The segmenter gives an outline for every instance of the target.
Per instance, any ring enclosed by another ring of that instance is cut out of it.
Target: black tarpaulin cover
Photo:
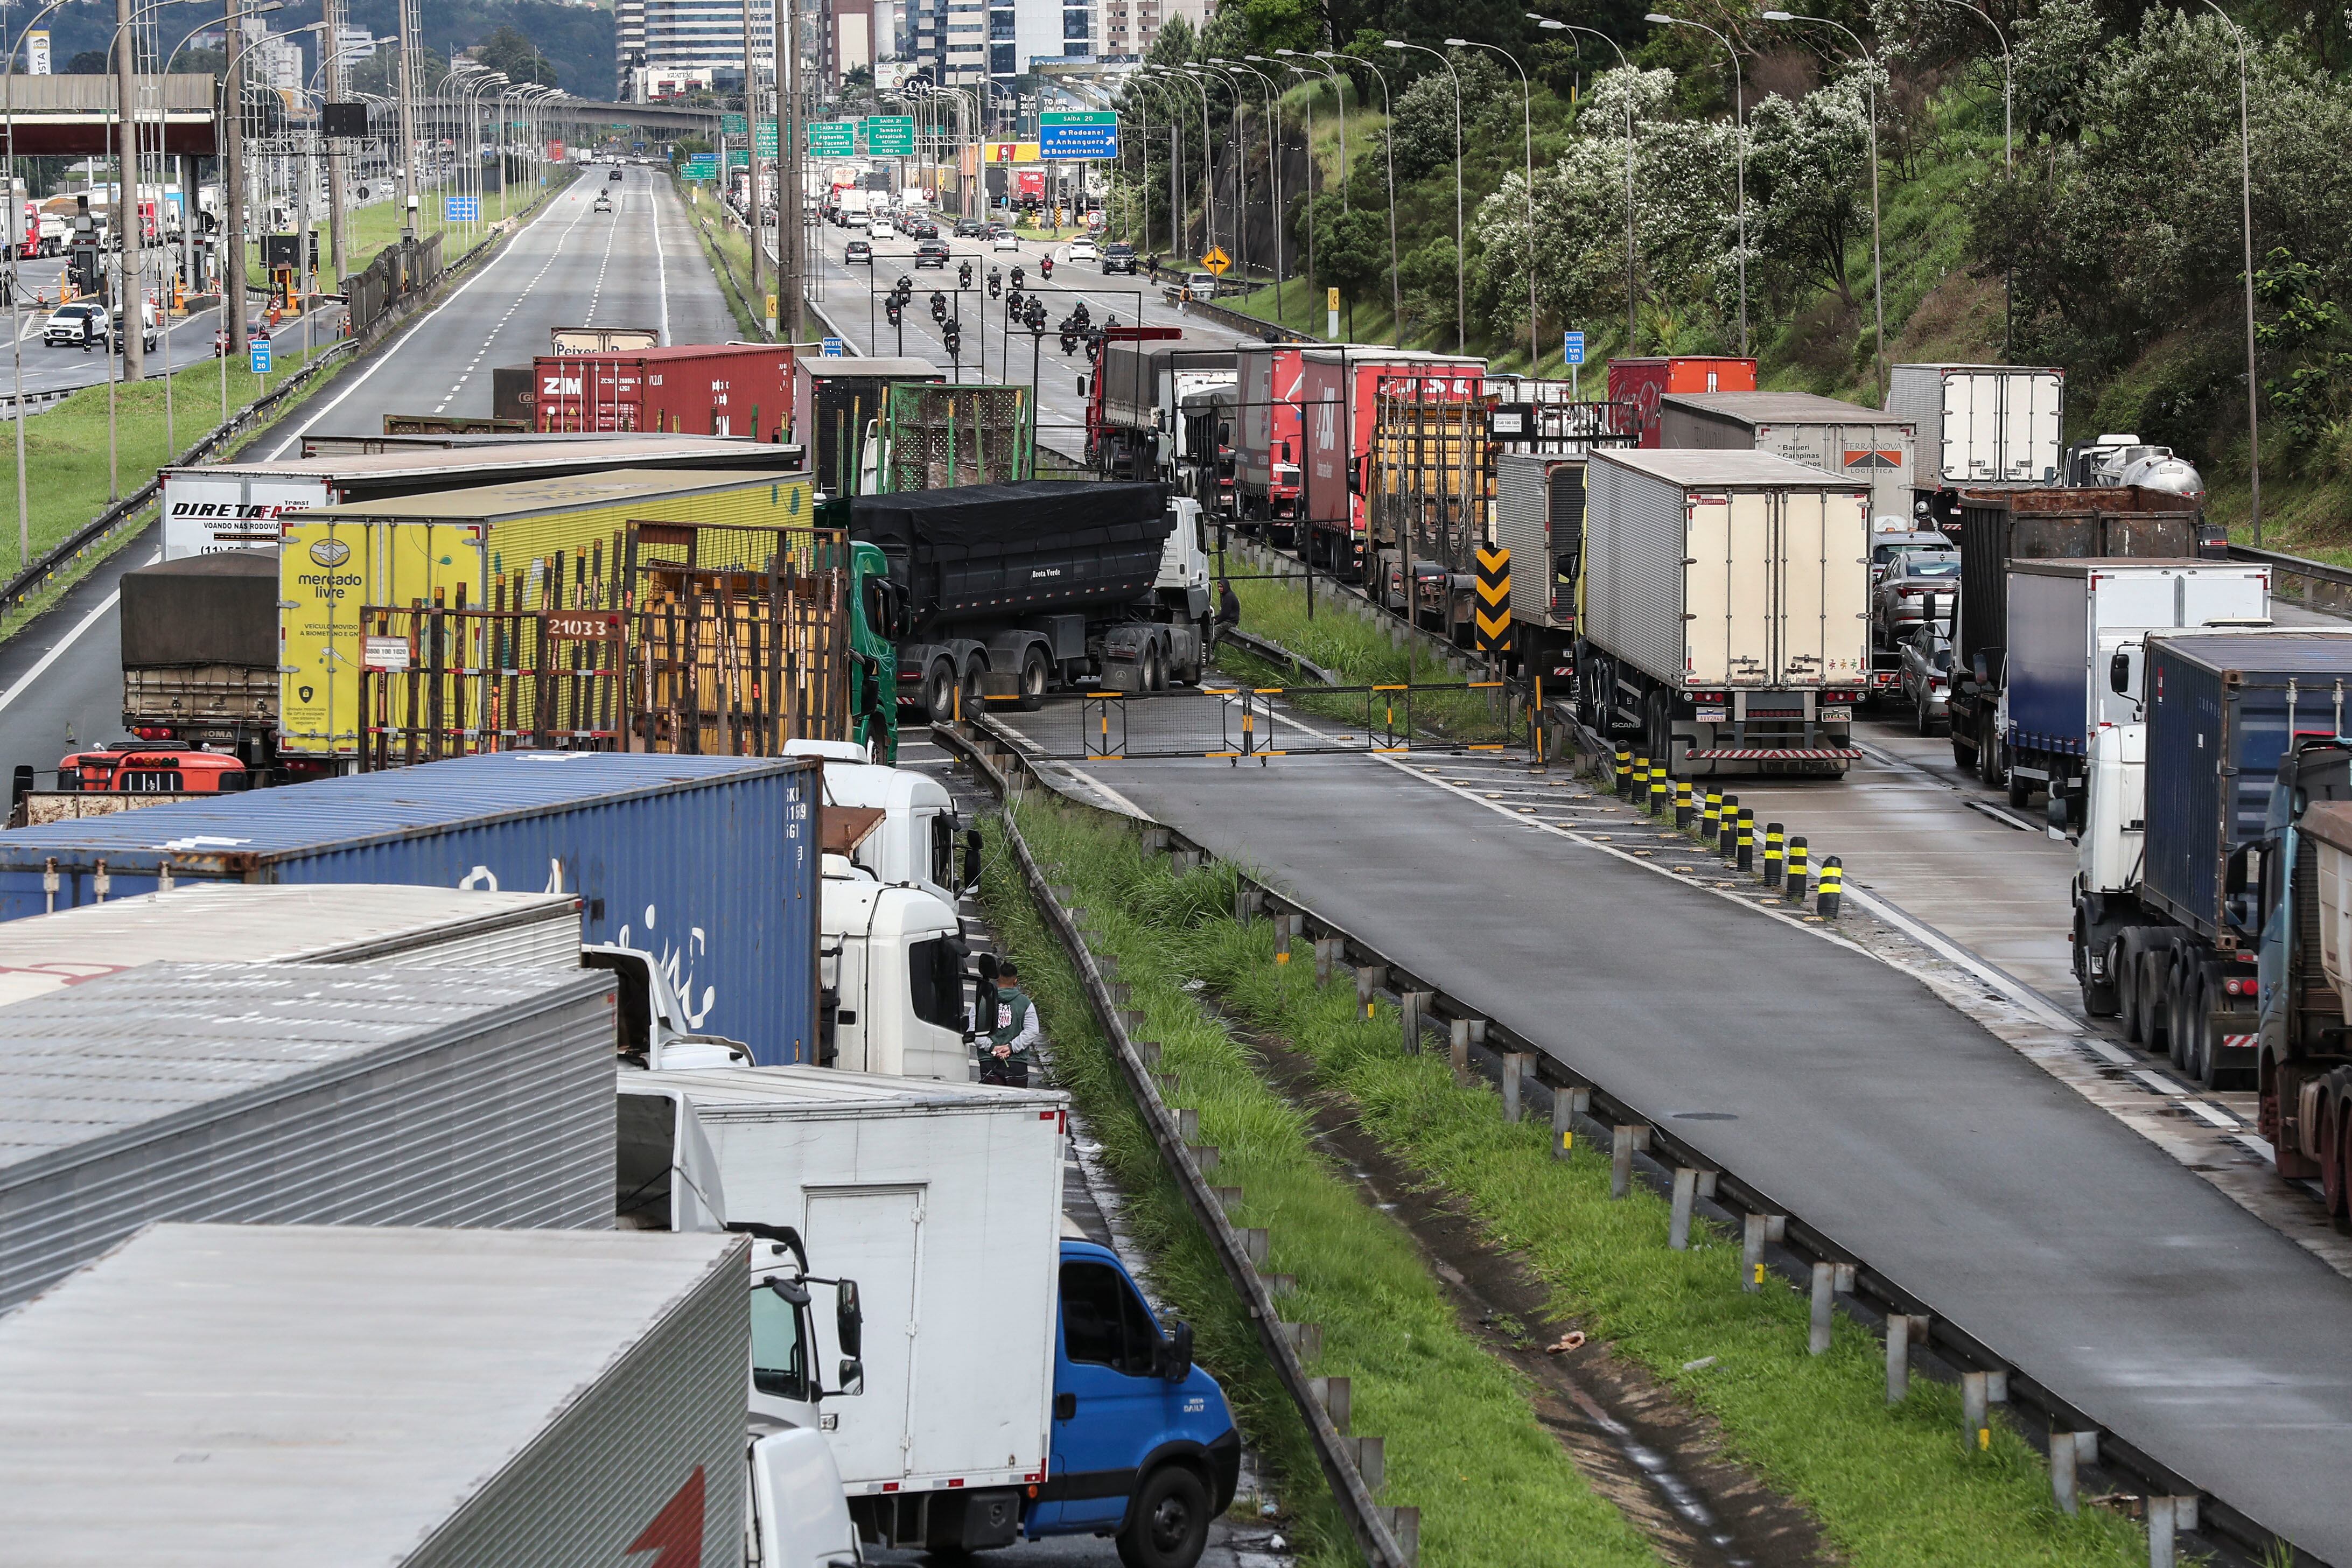
[[[1047,541],[1076,550],[1110,544],[1148,543],[1156,551],[1171,530],[1164,487],[1151,482],[1031,480],[1009,484],[985,485],[857,497],[851,501],[851,536],[897,552],[919,553],[929,559],[973,559]]]

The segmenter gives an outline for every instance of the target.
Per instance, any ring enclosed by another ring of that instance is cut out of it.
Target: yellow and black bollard
[[[1654,818],[1664,818],[1668,809],[1669,793],[1668,771],[1664,763],[1654,761],[1651,765],[1648,814]]]
[[[1752,809],[1743,806],[1738,809],[1735,847],[1737,869],[1744,872],[1753,869],[1754,853],[1754,824]]]
[[[1810,894],[1810,879],[1807,862],[1808,850],[1806,838],[1800,836],[1788,838],[1785,877],[1785,897],[1790,904],[1801,905]]]
[[[1737,821],[1738,802],[1737,795],[1723,795],[1717,805],[1717,853],[1727,865],[1734,864],[1737,854]]]
[[[1630,749],[1620,747],[1615,750],[1613,763],[1613,792],[1621,797],[1624,797],[1630,793],[1633,773],[1633,760]]]
[[[1677,830],[1687,831],[1691,826],[1694,811],[1694,792],[1689,781],[1676,781],[1674,787],[1674,820]]]
[[[1722,795],[1718,787],[1710,784],[1704,792],[1703,804],[1699,816],[1699,837],[1702,844],[1713,844],[1718,837],[1721,816]]]
[[[1647,810],[1649,792],[1649,763],[1646,757],[1637,755],[1633,758],[1630,776],[1629,797],[1638,809]]]
[[[1816,911],[1822,919],[1833,921],[1839,917],[1842,902],[1843,870],[1840,858],[1833,855],[1824,858],[1821,868],[1817,894]]]
[[[1762,883],[1767,889],[1778,889],[1781,883],[1783,855],[1783,824],[1769,821],[1766,826],[1764,837]]]

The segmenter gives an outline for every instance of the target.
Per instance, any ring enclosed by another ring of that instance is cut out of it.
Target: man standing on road
[[[1024,1088],[1028,1087],[1031,1050],[1041,1037],[1034,1005],[1019,986],[1017,967],[1010,959],[999,961],[993,1026],[981,1061],[981,1081]]]

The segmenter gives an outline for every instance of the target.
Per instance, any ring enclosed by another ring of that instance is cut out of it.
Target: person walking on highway
[[[1008,959],[998,962],[993,1024],[981,1062],[981,1081],[1024,1088],[1028,1086],[1031,1053],[1041,1034],[1035,1008],[1030,998],[1020,989],[1017,966]]]

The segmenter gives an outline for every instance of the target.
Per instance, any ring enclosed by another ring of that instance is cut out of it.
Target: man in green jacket
[[[1024,1088],[1028,1086],[1032,1050],[1042,1034],[1034,1003],[1019,987],[1017,966],[1008,959],[998,963],[993,1021],[981,1061],[981,1081]]]

